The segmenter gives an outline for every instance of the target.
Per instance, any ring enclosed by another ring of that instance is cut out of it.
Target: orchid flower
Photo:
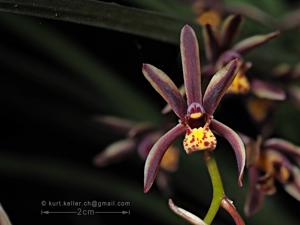
[[[163,133],[163,129],[158,129],[153,125],[149,123],[145,122],[136,122],[116,117],[107,116],[96,117],[96,121],[104,127],[116,132],[125,137],[125,138],[115,142],[109,145],[103,150],[95,156],[93,161],[95,166],[99,167],[103,167],[116,162],[123,160],[131,154],[137,151],[138,154],[141,160],[145,161],[146,158],[149,153],[150,149]],[[162,159],[160,166],[161,170],[158,176],[157,184],[160,189],[165,192],[170,192],[168,174],[177,170],[179,159],[179,149],[173,145],[170,145],[167,150],[166,153]]]
[[[246,145],[248,174],[249,178],[249,189],[244,209],[247,216],[250,216],[254,214],[262,207],[265,195],[271,195],[276,192],[275,181],[282,184],[287,193],[288,193],[297,200],[300,201],[300,147],[297,146],[285,140],[277,138],[272,138],[264,140],[260,137],[254,140],[244,135],[241,135]]]
[[[245,162],[245,150],[241,139],[233,130],[222,123],[214,119],[213,115],[219,103],[235,76],[238,60],[235,59],[230,62],[213,76],[202,98],[201,84],[200,61],[198,43],[194,30],[190,26],[186,25],[181,30],[180,44],[183,72],[184,82],[187,100],[187,103],[172,80],[161,70],[149,64],[143,64],[143,73],[146,78],[154,88],[165,100],[170,106],[179,119],[178,124],[171,129],[160,138],[153,146],[146,160],[144,174],[144,191],[148,192],[152,185],[158,172],[159,165],[168,147],[180,136],[185,134],[183,146],[187,154],[197,151],[210,150],[215,149],[217,143],[214,132],[226,138],[233,148],[238,164],[238,183],[242,186],[242,178]]]
[[[232,43],[238,32],[243,18],[239,15],[229,15],[224,21],[219,29],[214,29],[212,25],[208,23],[203,26],[203,36],[205,43],[205,50],[207,59],[210,63],[211,71],[213,72],[225,65],[234,58],[241,58],[240,62],[238,66],[238,74],[229,89],[228,88],[229,93],[238,94],[244,94],[248,92],[252,86],[252,85],[246,75],[247,70],[251,67],[251,63],[242,60],[242,56],[254,49],[266,43],[279,35],[278,31],[263,35],[256,35],[245,39],[233,45]],[[265,86],[266,90],[272,93],[272,87],[269,91],[269,86]]]
[[[274,106],[277,101],[287,100],[300,109],[300,89],[298,85],[300,78],[300,64],[296,64],[294,67],[284,63],[278,65],[272,70],[268,79],[253,78],[251,83],[253,96],[247,100],[247,107],[248,111],[253,119],[257,122],[261,122],[265,120],[269,114],[274,112]]]

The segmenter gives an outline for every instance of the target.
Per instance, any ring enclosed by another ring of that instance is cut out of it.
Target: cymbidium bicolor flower
[[[264,44],[280,34],[278,31],[274,32],[264,35],[257,35],[244,39],[233,45],[232,43],[238,32],[243,18],[239,15],[229,15],[219,27],[214,27],[208,23],[203,26],[203,36],[205,43],[205,50],[207,59],[209,63],[208,68],[205,70],[209,72],[214,72],[225,65],[234,58],[241,58],[240,62],[238,66],[238,74],[229,89],[228,88],[229,93],[236,94],[243,94],[248,93],[252,86],[249,80],[246,75],[247,70],[251,67],[251,63],[244,61],[242,58],[245,54],[254,49]]]
[[[171,198],[170,200],[169,198],[169,206],[172,211],[179,216],[188,222],[194,225],[207,225],[202,219],[186,210],[175,205]],[[221,207],[225,209],[230,215],[233,219],[236,225],[243,225],[245,224],[243,220],[237,211],[232,201],[231,201],[226,197],[224,197],[221,202]]]
[[[255,121],[259,122],[264,121],[265,118],[272,112],[275,105],[275,101],[287,100],[294,104],[296,107],[300,108],[300,89],[299,85],[300,77],[300,64],[293,66],[287,64],[283,63],[277,66],[269,73],[269,77],[265,80],[255,77],[252,80],[252,90],[251,88],[252,97],[248,99],[247,103],[247,107],[250,114]]]
[[[244,146],[239,136],[230,128],[213,118],[213,115],[221,99],[234,78],[236,71],[238,60],[233,60],[215,74],[208,85],[202,98],[201,85],[200,62],[198,43],[194,30],[186,24],[181,31],[180,44],[184,82],[187,100],[187,103],[180,93],[177,87],[165,73],[157,68],[149,64],[144,64],[142,70],[144,75],[154,88],[165,100],[170,106],[179,119],[178,124],[162,136],[153,146],[146,160],[144,175],[144,191],[146,192],[150,189],[158,171],[159,165],[164,154],[168,147],[180,136],[186,134],[182,145],[188,154],[197,151],[215,149],[217,143],[214,132],[226,138],[233,147],[237,159],[239,175],[238,179],[240,186],[242,182],[242,177],[245,161],[245,153]]]
[[[96,166],[103,167],[108,165],[119,161],[124,159],[131,154],[137,151],[139,156],[143,161],[146,160],[148,154],[150,150],[154,144],[161,136],[164,132],[165,128],[161,129],[157,129],[154,125],[144,122],[145,123],[139,122],[139,123],[115,117],[109,116],[96,117],[96,120],[103,126],[125,137],[124,139],[115,142],[109,145],[94,158],[94,163]],[[176,171],[178,166],[179,156],[179,149],[172,145],[167,148],[166,153],[162,159],[160,166],[161,170],[158,176],[157,184],[161,190],[169,192],[170,190],[168,183],[168,173]]]
[[[247,160],[247,164],[249,180],[249,188],[244,210],[246,215],[250,216],[257,212],[262,207],[265,195],[270,195],[276,192],[275,182],[282,184],[287,193],[288,193],[300,202],[300,147],[297,146],[285,140],[277,138],[272,138],[264,140],[260,137],[254,140],[244,135],[242,135],[244,141],[246,145]]]

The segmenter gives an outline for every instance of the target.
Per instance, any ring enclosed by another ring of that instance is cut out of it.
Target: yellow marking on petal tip
[[[198,24],[203,25],[209,24],[213,27],[218,27],[220,25],[221,21],[221,15],[215,10],[207,10],[200,14],[200,15],[196,20]]]
[[[175,172],[177,170],[179,158],[179,149],[171,145],[167,150],[162,159],[160,165],[161,168],[167,171],[171,172]]]
[[[199,119],[202,115],[202,113],[198,112],[196,113],[192,113],[190,116],[190,118],[195,119]]]
[[[210,149],[213,150],[216,146],[217,142],[215,137],[211,130],[210,130],[208,126],[203,126],[205,127],[201,127],[187,130],[183,144],[185,150],[188,154],[193,152],[196,151],[206,150]]]
[[[245,74],[241,72],[240,70],[234,79],[232,83],[229,87],[227,91],[228,93],[235,94],[245,94],[249,92],[250,88],[250,83],[247,78]]]

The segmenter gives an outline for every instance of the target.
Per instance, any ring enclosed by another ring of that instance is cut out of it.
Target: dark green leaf
[[[31,0],[0,0],[0,11],[4,12],[8,12],[16,14],[26,15],[71,22],[93,26],[110,29],[151,38],[158,40],[177,44],[180,30],[183,25],[188,22],[160,14],[143,10],[123,6],[112,3],[107,3],[99,1],[89,0],[82,1],[80,0],[41,0],[37,1]]]

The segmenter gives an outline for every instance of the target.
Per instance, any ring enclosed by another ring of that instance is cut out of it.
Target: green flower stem
[[[204,155],[204,159],[206,163],[211,180],[213,189],[213,197],[208,211],[203,221],[207,224],[211,224],[217,213],[220,207],[221,202],[224,196],[224,192],[223,185],[221,178],[216,161],[215,160],[210,154],[209,152],[205,152]]]

